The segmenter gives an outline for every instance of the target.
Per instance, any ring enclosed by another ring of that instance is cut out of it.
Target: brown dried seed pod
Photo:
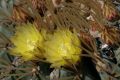
[[[34,9],[38,10],[39,14],[42,16],[44,16],[44,12],[45,13],[47,9],[45,5],[45,0],[30,0]]]
[[[103,15],[107,20],[111,20],[117,16],[117,12],[116,11],[114,7],[113,9],[113,6],[106,4],[104,4],[103,9]]]
[[[31,21],[32,19],[32,18],[25,9],[18,5],[19,6],[15,5],[13,7],[13,11],[11,19],[14,21],[21,22]]]
[[[106,27],[101,33],[101,37],[103,41],[109,44],[114,44],[120,42],[120,34],[119,36],[120,32],[118,29],[117,29],[113,27]]]

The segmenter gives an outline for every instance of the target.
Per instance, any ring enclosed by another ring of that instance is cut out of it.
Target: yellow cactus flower
[[[77,62],[80,58],[79,56],[81,52],[80,46],[80,42],[78,37],[75,32],[73,33],[68,29],[59,29],[55,31],[53,35],[49,35],[49,37],[45,43],[44,44],[45,56],[47,61],[51,63],[52,63],[51,67],[55,67],[68,66],[72,64],[76,64]]]
[[[23,24],[22,26],[18,26],[16,29],[16,32],[14,36],[12,38],[11,36],[11,41],[14,45],[15,47],[11,49],[10,50],[13,55],[21,56],[23,59],[27,61],[28,60],[37,60],[35,59],[40,58],[44,55],[41,54],[41,49],[43,38],[41,34],[36,28],[34,24],[26,23],[28,24]]]

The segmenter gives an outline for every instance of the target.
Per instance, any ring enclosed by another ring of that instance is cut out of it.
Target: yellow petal
[[[81,52],[81,49],[79,48],[80,46],[80,41],[76,33],[72,33],[69,29],[59,29],[51,36],[50,34],[50,38],[44,43],[45,54],[45,58],[46,57],[48,62],[52,63],[52,66],[55,67],[59,67],[72,64],[76,64],[79,59],[80,59],[79,56]]]
[[[41,48],[43,42],[43,38],[40,32],[36,29],[34,24],[26,23],[28,24],[23,24],[22,26],[18,26],[16,29],[15,35],[12,37],[11,36],[11,41],[14,45],[16,47],[14,47],[10,50],[13,55],[23,56],[21,57],[25,60],[34,60],[35,58],[35,56],[37,56],[36,58],[41,56],[41,52],[39,48]]]

